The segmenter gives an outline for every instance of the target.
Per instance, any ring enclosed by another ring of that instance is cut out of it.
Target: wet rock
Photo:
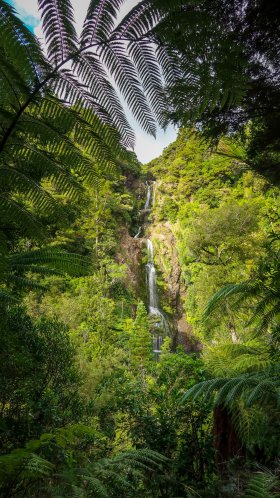
[[[151,236],[155,243],[156,247],[157,263],[162,273],[163,278],[167,285],[165,301],[169,303],[173,313],[173,320],[174,339],[175,345],[183,345],[187,352],[197,352],[201,350],[202,346],[198,339],[194,337],[191,326],[188,322],[183,309],[183,303],[185,299],[186,291],[185,287],[181,279],[181,269],[179,261],[178,254],[176,247],[176,240],[172,229],[172,225],[168,222],[154,224],[151,229]]]

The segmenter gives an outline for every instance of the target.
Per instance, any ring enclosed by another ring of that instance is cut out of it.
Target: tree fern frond
[[[118,454],[114,456],[90,462],[83,468],[78,468],[71,472],[65,472],[60,476],[63,481],[69,483],[71,489],[75,488],[84,490],[86,496],[94,496],[104,498],[112,496],[112,490],[114,490],[117,496],[125,496],[128,491],[130,492],[134,490],[138,481],[143,479],[146,471],[150,472],[157,469],[169,460],[158,453],[148,449],[141,450],[133,450]]]
[[[17,298],[15,296],[11,295],[11,293],[6,290],[5,290],[0,287],[0,303],[11,304],[18,304],[19,302]]]
[[[203,315],[203,319],[206,320],[210,315],[216,311],[223,301],[233,295],[244,293],[248,294],[251,290],[247,283],[243,283],[239,284],[230,284],[222,288],[211,298],[206,307]]]
[[[215,378],[217,379],[212,379],[196,384],[185,393],[182,397],[182,402],[185,402],[187,399],[192,398],[194,402],[195,401],[202,395],[204,396],[205,400],[206,400],[210,399],[214,391],[217,390],[225,384],[227,379],[221,378]]]
[[[273,498],[278,496],[279,486],[279,482],[276,476],[268,471],[266,472],[259,472],[254,475],[250,480],[245,490],[244,494],[244,498]]]
[[[68,56],[77,49],[77,36],[74,24],[73,8],[70,0],[38,0],[39,10],[40,10],[43,23],[42,26],[45,36],[48,48],[48,55],[51,62],[58,64],[67,59]]]
[[[57,205],[57,203],[51,195],[32,179],[14,168],[4,167],[0,167],[0,188],[3,192],[7,189],[9,191],[14,190],[15,184],[20,192],[25,195],[25,198],[31,201],[38,210],[38,212],[50,213],[53,214],[55,213],[57,217],[62,216],[62,207]]]
[[[156,49],[156,55],[160,65],[165,85],[174,87],[174,93],[178,82],[183,78],[183,75],[180,66],[180,61],[178,55],[173,51],[168,48],[170,47],[162,47],[160,44]]]
[[[85,485],[87,493],[91,493],[87,495],[89,496],[93,496],[92,494],[93,492],[95,497],[96,496],[102,498],[107,498],[110,496],[109,493],[108,488],[101,480],[96,477],[84,474],[82,474],[77,476]]]
[[[159,10],[155,7],[154,3],[149,0],[142,0],[135,6],[131,10],[120,22],[116,28],[113,35],[117,38],[127,38],[131,40],[136,40],[142,37],[143,38],[151,33],[152,28],[157,24],[161,17]]]
[[[142,89],[134,66],[130,60],[126,56],[126,44],[117,40],[101,47],[100,52],[100,56],[102,61],[106,66],[119,87],[134,115],[143,129],[155,137],[156,129],[155,120],[150,109],[145,95]]]
[[[90,0],[88,9],[84,23],[81,38],[81,45],[93,45],[95,41],[108,40],[113,32],[116,22],[117,16],[121,7],[125,0]]]
[[[46,265],[46,271],[54,269],[54,273],[58,271],[59,272],[68,273],[73,276],[78,275],[84,275],[88,273],[90,268],[90,262],[88,258],[74,253],[69,253],[60,250],[47,248],[45,249],[40,249],[18,254],[9,255],[9,263],[12,270],[16,270],[22,272],[26,267],[28,272],[35,265],[41,267],[41,265]]]
[[[9,273],[8,274],[6,278],[6,283],[9,288],[15,288],[18,290],[41,290],[45,289],[46,291],[46,287],[43,283],[39,283],[29,278],[24,277],[20,276]]]
[[[108,77],[103,66],[96,55],[89,52],[83,52],[78,59],[73,61],[73,68],[79,78],[83,80],[91,92],[98,100],[103,108],[106,109],[111,120],[111,125],[115,125],[118,131],[124,133],[123,141],[124,145],[133,148],[134,144],[134,134],[128,122],[122,106],[115,90],[111,83],[108,81]]]
[[[204,320],[217,311],[225,301],[230,305],[231,309],[238,309],[240,305],[248,302],[252,304],[252,315],[248,321],[248,325],[257,324],[257,332],[263,333],[268,330],[269,326],[273,323],[273,320],[279,316],[280,308],[280,299],[279,279],[280,269],[279,254],[270,247],[269,256],[265,261],[261,261],[255,275],[249,280],[240,284],[235,285],[231,284],[224,287],[213,296],[206,307],[204,314]]]
[[[223,343],[216,346],[206,348],[203,355],[205,363],[212,375],[219,376],[235,375],[241,373],[261,371],[265,369],[270,365],[271,361],[267,347],[256,340],[243,343]]]
[[[38,274],[42,276],[55,275],[65,275],[65,273],[61,268],[49,267],[45,265],[46,266],[40,266],[36,264],[26,264],[24,263],[20,264],[16,263],[12,263],[12,268],[14,272],[19,274],[23,273]]]
[[[251,407],[244,406],[244,404],[239,401],[230,412],[232,421],[237,432],[242,442],[246,444],[246,447],[250,447],[252,444],[257,443],[260,448],[263,444],[264,429],[263,425],[268,422],[264,412],[259,406],[255,405]]]
[[[2,103],[8,96],[10,101],[16,109],[20,108],[21,104],[21,100],[24,98],[28,98],[30,92],[30,88],[25,79],[22,75],[21,72],[16,69],[13,63],[12,63],[2,54],[1,58],[0,79],[1,84],[0,89],[0,95]],[[8,123],[12,119],[14,114],[10,112],[6,109],[1,109],[2,116],[5,120],[3,124]]]
[[[0,46],[4,48],[5,52],[5,58],[12,63],[16,70],[25,80],[29,85],[38,81],[38,74],[42,71],[47,71],[51,69],[51,67],[44,57],[40,46],[36,38],[15,14],[14,8],[6,2],[2,0],[0,0],[0,21],[1,35]],[[15,84],[17,80],[13,80],[13,84]]]
[[[89,92],[86,86],[77,79],[75,75],[73,75],[71,71],[67,69],[61,69],[57,78],[53,81],[52,85],[52,89],[55,94],[57,94],[60,99],[66,103],[75,105],[79,101],[83,102],[83,107],[90,107],[97,112],[101,112],[102,108],[100,105]]]
[[[280,378],[276,379],[261,379],[259,383],[252,390],[247,398],[247,403],[249,407],[255,404],[255,403],[269,401],[273,397],[277,398],[279,394],[280,388]]]
[[[18,291],[27,290],[46,289],[47,287],[43,281],[32,278],[35,275],[39,275],[42,277],[50,275],[56,275],[85,276],[89,274],[91,264],[88,258],[72,253],[67,253],[61,250],[45,248],[21,253],[11,254],[1,258],[3,262],[1,276],[2,282],[5,282],[6,286]],[[13,302],[13,297],[9,291],[3,288],[0,293],[0,301]]]
[[[72,485],[71,488],[71,490],[73,494],[73,498],[87,498],[84,492],[84,490],[80,487],[76,485]],[[61,497],[56,497],[55,495],[55,498],[59,498]],[[61,498],[63,498],[62,496]]]
[[[166,104],[164,97],[164,93],[162,77],[156,56],[154,47],[149,45],[145,42],[130,42],[128,46],[128,52],[136,68],[142,82],[143,88],[146,94],[152,109],[153,109],[158,123],[162,126],[164,126],[164,112]]]
[[[55,155],[55,146],[53,143],[53,154],[49,151],[40,148],[26,142],[23,144],[18,142],[11,144],[8,150],[11,158],[25,175],[31,172],[34,177],[40,178],[44,177],[50,179],[57,188],[65,192],[70,198],[75,199],[79,198],[84,192],[83,186],[74,176],[69,173],[69,165],[68,161],[70,154],[66,149],[62,149],[62,156],[59,156],[58,151]],[[77,173],[84,174],[90,178],[93,182],[98,180],[99,176],[91,162],[80,156],[77,150],[74,157],[74,151],[71,150],[72,155],[71,159],[76,159],[76,163]],[[17,181],[14,186],[16,189]],[[1,176],[1,168],[0,173]]]
[[[168,461],[168,458],[161,454],[155,451],[148,448],[144,448],[146,449],[142,449],[127,451],[117,455],[113,460],[118,462],[118,461],[130,459],[133,464],[133,462],[137,465],[142,462],[150,464],[156,467],[165,463]]]
[[[40,477],[44,477],[49,476],[55,466],[50,462],[35,453],[31,452],[28,450],[21,448],[19,448],[6,455],[0,455],[1,469],[2,477],[17,472],[20,479],[27,478],[36,479]]]
[[[21,205],[13,199],[2,194],[0,196],[0,207],[1,219],[2,223],[6,224],[10,224],[11,227],[19,227],[25,235],[35,238],[40,239],[44,239],[45,236],[42,224],[39,222],[38,218],[34,216]]]
[[[244,374],[238,377],[230,378],[224,378],[222,377],[205,381],[197,384],[187,391],[182,398],[182,402],[190,398],[195,401],[198,397],[203,396],[207,401],[213,393],[217,393],[215,404],[224,404],[228,406],[233,406],[239,399],[243,398],[246,404],[250,406],[256,403],[261,403],[268,400],[276,405],[279,403],[280,396],[280,386],[279,365],[275,365],[260,373]]]

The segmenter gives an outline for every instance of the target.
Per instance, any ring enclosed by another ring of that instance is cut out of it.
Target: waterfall
[[[154,263],[154,247],[151,239],[146,239],[148,260],[146,266],[146,282],[148,294],[148,299],[149,313],[156,318],[155,323],[155,327],[159,331],[153,334],[153,350],[157,361],[160,353],[164,337],[170,334],[170,329],[169,324],[162,310],[161,312],[157,286],[156,269]],[[146,186],[146,198],[144,208],[144,210],[150,210],[151,199],[154,206],[155,198],[155,181],[153,192],[150,184],[147,181]],[[134,238],[139,238],[141,232],[144,227],[140,226]],[[153,200],[152,197],[152,192],[153,194]]]
[[[149,302],[149,313],[157,317],[158,319],[155,326],[159,328],[159,333],[154,334],[153,339],[153,350],[156,356],[156,361],[160,353],[164,337],[169,334],[169,325],[167,320],[160,308],[157,286],[156,277],[156,269],[154,265],[154,250],[152,241],[149,239],[147,239],[147,247],[148,261],[146,265],[147,281],[148,294]]]
[[[148,263],[146,264],[147,278],[147,283],[149,299],[149,310],[151,314],[156,314],[155,310],[158,310],[158,297],[156,281],[156,270],[154,265],[153,248],[153,244],[151,240],[147,238],[147,243]]]
[[[148,210],[150,206],[151,196],[151,188],[150,184],[147,183],[146,186],[147,184],[147,190],[146,199],[144,207],[144,210]]]
[[[135,239],[139,238],[140,234],[142,230],[142,227],[140,226],[139,225],[138,230],[135,236],[134,237]]]

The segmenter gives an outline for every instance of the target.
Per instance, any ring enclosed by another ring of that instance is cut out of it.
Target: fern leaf
[[[48,48],[48,55],[51,62],[58,64],[65,60],[72,53],[77,49],[77,37],[74,25],[73,8],[70,0],[38,0],[38,3],[43,23],[42,27],[45,35]]]
[[[213,393],[217,392],[218,395],[215,401],[216,405],[221,404],[225,404],[232,407],[237,401],[243,398],[249,407],[256,403],[261,403],[268,400],[277,406],[279,401],[280,389],[279,364],[276,364],[261,373],[244,374],[238,377],[230,378],[219,378],[207,380],[197,384],[187,391],[182,398],[182,403],[191,397],[195,401],[198,397],[203,396],[205,400],[209,400]]]
[[[87,14],[85,19],[81,36],[81,42],[82,46],[87,45],[92,45],[98,41],[110,38],[116,23],[117,16],[120,8],[124,2],[124,0],[91,0],[88,9]]]
[[[162,77],[156,56],[154,47],[150,46],[145,42],[130,42],[128,46],[128,53],[131,57],[139,76],[151,107],[154,111],[158,123],[162,126],[164,126],[164,112],[166,103],[165,102]]]
[[[247,486],[244,494],[244,498],[273,498],[278,496],[277,487],[279,484],[277,477],[270,473],[266,472],[258,472],[249,482]]]
[[[154,136],[155,136],[156,130],[155,120],[152,113],[140,83],[134,66],[126,55],[126,44],[117,40],[100,48],[100,56],[102,61],[106,66],[119,87],[134,115],[144,130]]]

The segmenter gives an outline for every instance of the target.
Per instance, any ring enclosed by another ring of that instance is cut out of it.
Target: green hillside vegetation
[[[90,0],[81,35],[76,34],[72,1],[38,0],[45,43],[41,43],[18,17],[9,2],[0,0],[0,324],[0,497],[7,498],[251,498],[272,498],[279,495],[279,340],[280,272],[279,135],[277,131],[279,84],[277,73],[279,7],[272,2],[250,0],[240,9],[239,2],[143,0],[125,11],[122,0]],[[134,135],[127,117],[127,107],[143,130],[155,136],[157,125],[164,127],[171,122],[180,127],[176,141],[164,150],[162,156],[142,166],[133,151]],[[147,272],[152,258],[146,247],[146,237],[154,241],[154,259],[159,303],[154,314],[149,298]],[[172,300],[168,294],[169,276],[174,266],[178,279]],[[169,331],[155,355],[154,338],[163,336],[162,312]],[[183,313],[187,331],[177,333],[175,322]],[[145,206],[149,186],[155,201]],[[191,353],[186,344],[194,344]]]
[[[191,388],[184,396],[185,400],[194,399],[214,403],[214,425],[216,444],[220,445],[220,456],[224,461],[234,454],[240,458],[256,458],[266,464],[273,461],[279,452],[278,440],[279,424],[278,416],[279,366],[279,189],[249,168],[245,161],[246,156],[237,137],[221,139],[218,148],[212,152],[198,134],[187,130],[181,130],[176,141],[168,147],[160,158],[153,160],[147,167],[157,181],[157,197],[153,221],[154,225],[170,224],[175,237],[182,270],[181,278],[186,288],[185,311],[195,336],[199,337],[204,346],[201,357],[209,379]],[[234,439],[225,445],[224,436],[228,437],[231,425],[235,433]],[[223,433],[223,425],[228,426],[227,435]]]

